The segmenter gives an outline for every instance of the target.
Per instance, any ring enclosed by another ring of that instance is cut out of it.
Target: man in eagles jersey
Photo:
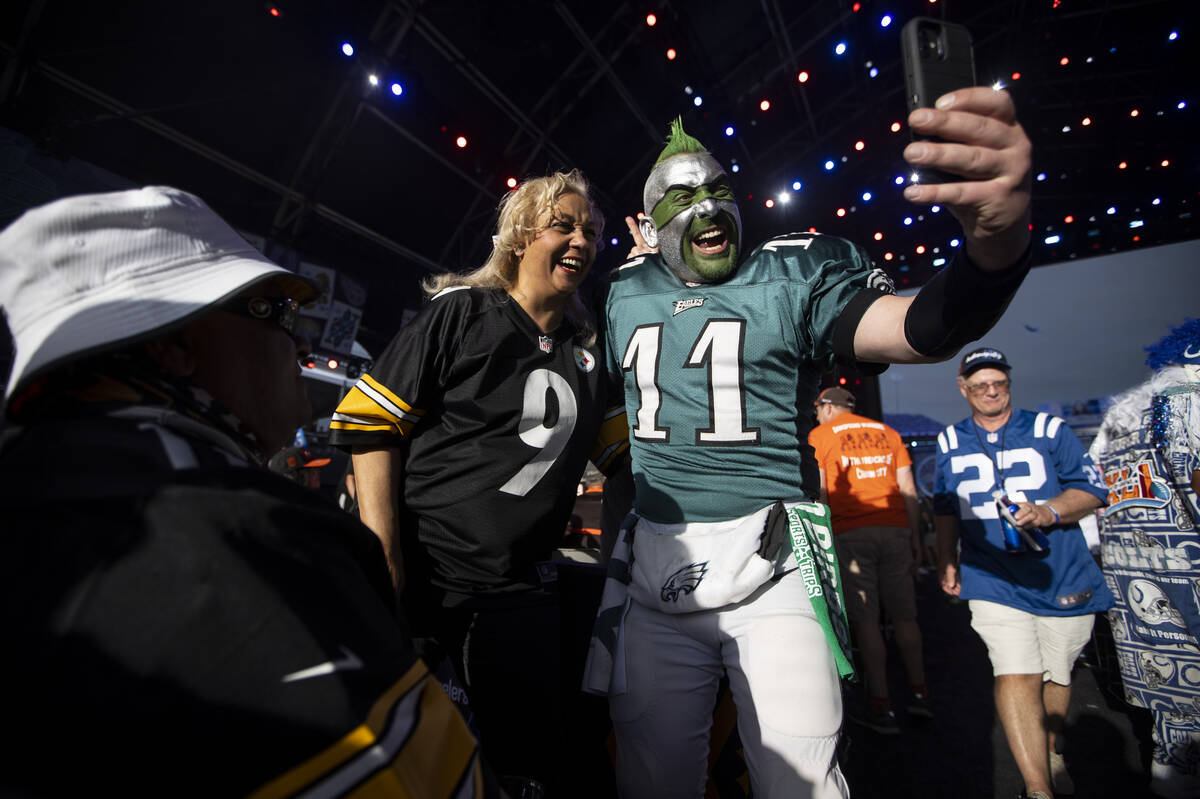
[[[576,292],[592,265],[602,224],[582,175],[574,172],[527,180],[502,201],[493,251],[485,265],[469,275],[446,274],[426,283],[431,299],[341,402],[331,424],[333,444],[352,448],[361,519],[382,539],[413,632],[432,646],[423,653],[436,664],[448,656],[467,691],[486,755],[500,775],[531,778],[545,785],[550,796],[585,796],[584,773],[569,758],[580,754],[568,709],[579,692],[577,682],[564,680],[563,623],[548,561],[560,542],[575,499],[575,489],[589,457],[602,469],[624,456],[627,428],[621,407],[605,422],[606,403],[593,332],[577,309]]]
[[[991,327],[1028,271],[1030,146],[1007,93],[972,87],[941,97],[935,109],[919,109],[909,116],[914,130],[950,141],[911,143],[904,154],[911,163],[958,174],[962,182],[908,186],[904,195],[914,202],[945,205],[963,223],[965,244],[954,262],[913,298],[898,298],[862,249],[840,238],[809,233],[778,236],[750,250],[744,247],[737,203],[726,171],[679,123],[644,186],[643,243],[658,250],[626,262],[611,278],[604,315],[608,372],[624,386],[636,485],[635,525],[618,543],[589,661],[587,689],[608,694],[616,734],[619,787],[624,797],[697,797],[703,795],[709,727],[718,680],[726,671],[738,711],[739,729],[756,797],[843,796],[848,792],[834,756],[842,714],[838,676],[849,671],[827,507],[815,503],[816,465],[806,441],[820,376],[835,363],[881,364],[943,360]]]
[[[939,433],[934,501],[941,583],[945,592],[969,600],[971,623],[987,647],[995,676],[994,692],[997,711],[1029,796],[1045,799],[1055,792],[1073,793],[1073,785],[1060,752],[1056,751],[1069,703],[1072,666],[1091,634],[1095,614],[1112,606],[1112,596],[1076,522],[1102,505],[1106,494],[1093,463],[1074,434],[1057,416],[1012,408],[1010,364],[999,350],[983,347],[967,354],[961,362],[958,387],[971,409],[971,416]],[[1004,528],[993,493],[999,489],[1018,507],[1013,515],[1019,527],[1038,528],[1048,534],[1048,551],[1007,551]]]

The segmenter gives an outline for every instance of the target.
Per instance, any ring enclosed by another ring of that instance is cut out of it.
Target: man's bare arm
[[[1079,520],[1104,504],[1101,500],[1089,493],[1080,489],[1068,488],[1057,496],[1042,504],[1026,502],[1018,502],[1018,511],[1013,515],[1018,524],[1025,529],[1036,527],[1048,528],[1060,524],[1069,524]],[[1054,513],[1058,514],[1057,520]]]
[[[934,521],[937,538],[938,568],[939,577],[943,591],[953,596],[957,596],[961,589],[960,574],[957,549],[958,537],[958,518],[952,515],[934,515]]]
[[[854,349],[856,358],[861,361],[875,363],[932,363],[943,359],[937,357],[924,355],[915,351],[906,338],[904,327],[906,315],[915,298],[883,295],[870,306],[863,316],[855,332]]]
[[[403,561],[400,548],[398,523],[399,515],[399,491],[403,467],[401,452],[397,447],[354,447],[352,456],[354,472],[356,476],[360,519],[381,541],[395,588],[399,593],[404,587]]]
[[[913,556],[913,566],[914,574],[924,561],[922,544],[919,500],[911,466],[902,466],[897,471],[897,480],[899,491],[904,499],[906,515],[909,523],[911,539],[910,543]]]
[[[911,466],[902,466],[897,471],[897,480],[899,491],[904,498],[906,512],[911,530],[919,531],[920,525],[919,501]]]

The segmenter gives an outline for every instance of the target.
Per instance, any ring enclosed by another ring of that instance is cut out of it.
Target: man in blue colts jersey
[[[1010,364],[999,350],[984,347],[965,355],[957,384],[973,415],[939,433],[934,504],[941,582],[944,592],[969,600],[973,627],[987,645],[995,676],[995,703],[1011,750],[1024,779],[1027,796],[1042,799],[1074,789],[1057,745],[1069,704],[1071,667],[1091,635],[1095,614],[1111,607],[1114,600],[1076,522],[1103,505],[1106,493],[1093,462],[1071,430],[1056,416],[1012,408]],[[1004,523],[993,492],[1002,490],[1018,509],[1012,514],[1019,528],[1045,531],[1048,548],[1012,551],[1006,546]]]
[[[621,385],[628,414],[636,500],[613,553],[584,685],[608,696],[617,742],[618,786],[623,797],[700,797],[704,792],[708,738],[718,681],[727,673],[738,714],[738,728],[756,797],[840,797],[848,794],[834,755],[842,717],[838,675],[852,672],[828,509],[817,502],[818,473],[807,439],[820,375],[838,361],[880,371],[887,362],[941,361],[988,330],[1028,271],[1030,146],[1008,94],[983,87],[955,91],[909,116],[914,129],[943,141],[911,143],[904,153],[909,162],[955,172],[962,181],[906,188],[908,200],[946,205],[964,226],[964,250],[914,298],[898,298],[862,249],[840,238],[806,233],[784,235],[744,250],[735,193],[724,169],[678,122],[645,184],[640,231],[627,219],[641,252],[612,275],[603,312],[607,372]]]

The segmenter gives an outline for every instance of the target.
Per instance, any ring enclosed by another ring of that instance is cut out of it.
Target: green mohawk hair
[[[677,117],[670,123],[670,132],[665,147],[659,155],[654,165],[655,167],[667,159],[676,155],[708,152],[702,143],[684,131],[682,124],[681,117]]]

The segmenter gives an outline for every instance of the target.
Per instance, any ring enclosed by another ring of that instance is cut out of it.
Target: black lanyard
[[[972,424],[978,442],[983,453],[988,456],[993,464],[998,481],[994,475],[993,484],[1002,492],[1007,493],[1005,482],[1004,472],[999,465],[999,458],[992,455],[988,450],[979,432],[979,424],[972,419]],[[1012,420],[1011,415],[1008,421],[1004,424],[1000,439],[1000,447],[998,452],[1004,451],[1007,426]]]

